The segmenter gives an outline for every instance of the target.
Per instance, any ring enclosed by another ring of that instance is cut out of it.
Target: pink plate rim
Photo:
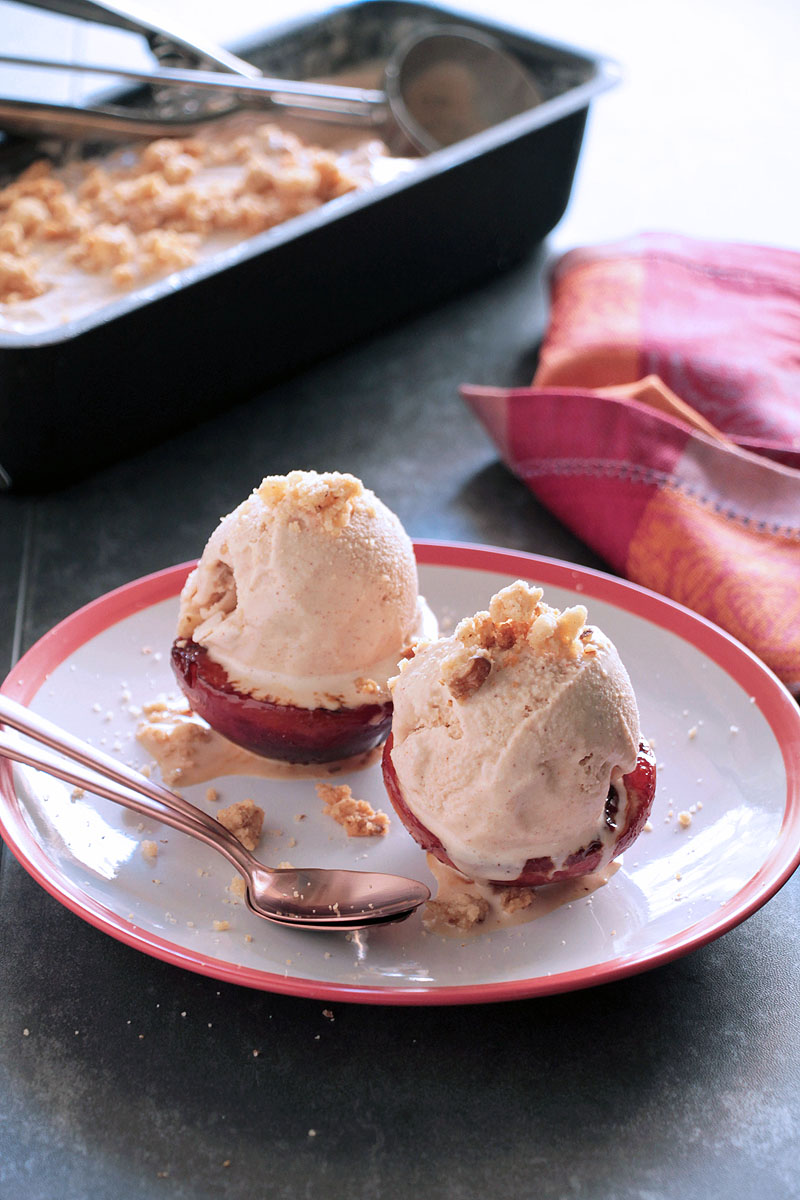
[[[787,791],[783,820],[777,842],[753,876],[720,910],[644,951],[559,974],[517,980],[437,987],[368,987],[289,977],[242,967],[185,950],[116,915],[62,875],[32,838],[21,815],[10,763],[0,762],[0,793],[7,809],[0,812],[0,833],[21,864],[47,892],[78,916],[118,940],[153,957],[209,977],[262,990],[307,998],[387,1005],[442,1005],[494,1002],[557,994],[613,981],[659,966],[717,939],[753,914],[781,888],[800,863],[800,709],[788,691],[753,653],[709,621],[656,593],[596,570],[529,553],[466,543],[425,540],[413,542],[419,564],[501,573],[575,591],[578,584],[584,597],[610,603],[686,640],[728,674],[754,701],[778,742],[786,771]],[[90,602],[60,622],[31,647],[10,672],[0,691],[28,704],[57,666],[92,638],[131,615],[178,594],[193,561],[138,578]]]

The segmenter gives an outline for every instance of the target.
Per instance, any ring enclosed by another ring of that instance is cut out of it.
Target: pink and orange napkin
[[[800,253],[766,247],[696,240],[667,234],[648,234],[610,245],[571,251],[558,262],[553,275],[551,319],[532,387],[509,389],[463,386],[462,394],[498,446],[505,462],[552,512],[607,561],[613,570],[693,609],[730,632],[763,659],[795,694],[800,695]]]

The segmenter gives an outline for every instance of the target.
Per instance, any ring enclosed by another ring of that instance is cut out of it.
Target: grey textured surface
[[[800,1195],[795,1167],[800,1029],[796,1001],[800,895],[796,879],[746,925],[690,957],[626,981],[561,997],[454,1009],[373,1008],[272,996],[216,982],[150,959],[94,930],[45,894],[4,849],[0,876],[0,1196],[39,1200],[174,1197],[445,1197],[463,1200],[491,1195],[652,1200]],[[332,361],[166,444],[52,495],[3,499],[0,510],[4,655],[11,659],[15,613],[22,650],[75,607],[130,579],[195,555],[220,514],[236,504],[264,473],[303,467],[351,469],[377,490],[416,536],[490,542],[601,566],[497,461],[496,451],[457,397],[460,381],[513,383],[527,380],[544,318],[541,259]]]
[[[215,1199],[443,1200],[793,1200],[800,1195],[796,1157],[800,1124],[800,882],[797,877],[747,923],[685,959],[601,988],[551,998],[463,1008],[383,1008],[318,1002],[246,990],[179,970],[117,943],[60,906],[0,847],[0,1200],[198,1200]],[[212,527],[266,473],[300,466],[353,470],[396,510],[413,536],[487,542],[601,566],[498,462],[496,451],[456,395],[460,381],[505,385],[529,380],[544,321],[541,262],[533,261],[498,281],[319,366],[178,438],[49,496],[0,498],[0,655],[5,665],[74,608],[131,579],[194,556]],[[789,0],[754,6],[745,0],[676,0],[657,17],[644,7],[583,1],[547,6],[498,0],[491,10],[568,42],[608,51],[623,62],[625,83],[593,113],[571,209],[551,242],[560,249],[652,228],[797,246],[797,158],[786,150],[795,143],[797,4]],[[219,37],[265,23],[263,0],[235,0],[206,12]],[[275,0],[267,20],[295,6],[293,0]],[[40,52],[61,55],[62,41],[41,42]],[[196,6],[184,0],[169,6],[193,18]]]

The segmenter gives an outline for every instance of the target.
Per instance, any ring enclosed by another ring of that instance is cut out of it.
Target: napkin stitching
[[[556,269],[558,276],[583,267],[623,262],[638,263],[645,261],[649,263],[657,262],[681,267],[694,274],[713,279],[742,283],[761,283],[767,281],[792,297],[800,296],[800,288],[792,285],[791,281],[783,277],[777,279],[775,270],[739,266],[733,267],[716,266],[664,251],[647,250],[642,253],[633,253],[614,255],[607,259],[599,258],[589,258],[584,262],[579,261],[574,265],[566,261],[566,267],[559,263]],[[570,256],[569,252],[563,257],[568,260]],[[575,251],[577,257],[582,251]]]
[[[724,517],[740,524],[747,530],[765,533],[800,541],[800,527],[758,520],[707,494],[673,474],[646,467],[632,462],[596,459],[555,458],[543,460],[521,459],[518,470],[526,478],[550,475],[618,478],[638,485],[667,487],[694,500]]]

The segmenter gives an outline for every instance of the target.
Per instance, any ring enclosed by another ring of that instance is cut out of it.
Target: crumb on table
[[[345,829],[348,837],[384,836],[389,828],[389,817],[382,811],[374,809],[367,801],[356,799],[353,795],[349,785],[340,785],[316,784],[316,792],[323,802],[325,814],[330,816]]]

